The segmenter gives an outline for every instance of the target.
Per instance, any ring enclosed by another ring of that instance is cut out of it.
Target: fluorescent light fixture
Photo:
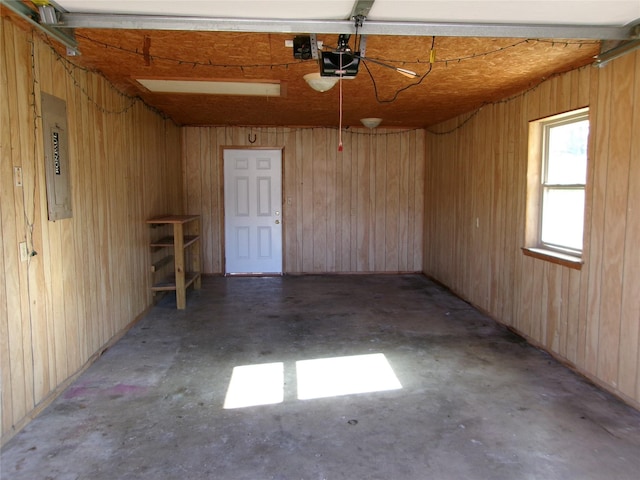
[[[403,388],[383,353],[365,355],[296,361],[297,375],[298,399],[303,400],[372,392],[394,390]]]
[[[137,81],[151,92],[196,94],[219,95],[269,96],[267,97],[274,97],[281,96],[281,83],[272,81],[261,81],[255,82],[237,81],[178,79],[146,79],[138,78]]]
[[[253,406],[275,404],[282,403],[284,399],[284,364],[278,361],[277,363],[261,364],[234,367],[224,403],[224,409],[244,408]]]

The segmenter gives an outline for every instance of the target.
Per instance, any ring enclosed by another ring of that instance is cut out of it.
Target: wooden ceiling
[[[285,40],[292,40],[295,34],[79,29],[76,35],[82,55],[72,60],[86,66],[98,70],[126,94],[139,97],[182,125],[337,126],[339,121],[339,85],[324,93],[312,90],[303,79],[304,74],[320,71],[316,60],[295,60],[292,48],[285,46]],[[421,77],[411,79],[371,62],[361,65],[356,78],[343,81],[343,124],[356,126],[363,117],[381,117],[386,127],[426,127],[531,88],[552,75],[588,64],[599,51],[599,42],[589,41],[492,38],[368,36],[366,56],[417,72]],[[281,97],[268,97],[155,93],[148,91],[137,82],[136,78],[241,80],[274,80],[283,83],[285,95]],[[318,40],[329,46],[336,46],[338,35],[319,35]],[[429,63],[432,43],[435,51],[435,63]]]
[[[135,14],[144,20],[126,23],[136,29],[121,29],[120,16],[110,28],[97,28],[98,24],[76,27],[74,32],[81,55],[67,58],[77,65],[99,71],[124,93],[141,99],[181,125],[308,126],[339,126],[340,87],[321,93],[311,89],[303,79],[304,74],[320,71],[316,60],[295,60],[292,48],[284,45],[298,35],[307,35],[314,32],[255,33],[231,26],[228,31],[202,31],[198,29],[145,30],[144,16],[164,14],[175,20],[196,14],[271,22],[284,18],[304,19],[296,27],[319,16],[346,19],[362,4],[373,5],[364,23],[401,18],[421,22],[431,18],[440,22],[496,19],[503,22],[561,24],[586,22],[590,25],[622,25],[640,15],[640,5],[633,0],[620,0],[614,9],[607,0],[594,0],[574,14],[567,2],[560,2],[552,10],[544,0],[513,0],[509,2],[469,1],[332,0],[318,11],[316,0],[242,1],[221,0],[213,2],[159,0],[153,1],[95,1],[57,0],[63,10],[70,14]],[[359,126],[363,117],[381,117],[385,127],[427,127],[533,88],[550,76],[589,64],[600,51],[600,41],[568,39],[369,35],[366,39],[366,57],[418,72],[418,78],[412,79],[372,62],[363,62],[355,78],[343,81],[343,126]],[[281,82],[282,97],[153,93],[136,81],[140,78]],[[317,34],[329,51],[338,44],[338,34]],[[357,49],[353,35],[349,46]],[[36,6],[28,0],[21,0],[24,5]],[[267,28],[259,31],[276,32],[281,30]]]

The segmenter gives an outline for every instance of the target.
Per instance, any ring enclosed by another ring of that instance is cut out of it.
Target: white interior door
[[[230,274],[282,274],[282,150],[240,149],[225,149],[223,154],[224,168],[225,234],[225,273]]]

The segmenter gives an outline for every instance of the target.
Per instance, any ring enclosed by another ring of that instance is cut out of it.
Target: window
[[[548,254],[568,260],[579,260],[582,253],[585,200],[585,190],[587,174],[587,149],[589,133],[588,108],[579,110],[535,121],[530,123],[527,218],[527,242],[528,250]]]

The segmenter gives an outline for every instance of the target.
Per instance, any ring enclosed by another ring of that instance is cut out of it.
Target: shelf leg
[[[177,309],[186,309],[185,267],[184,236],[183,224],[178,223],[174,223],[174,238],[175,246],[174,250],[175,256],[175,270],[176,292]]]
[[[201,240],[198,240],[190,252],[191,256],[191,271],[199,273],[193,285],[195,290],[201,289],[201,251],[202,245]],[[200,219],[198,218],[194,223],[195,232],[192,232],[200,238],[202,238],[201,236]]]

